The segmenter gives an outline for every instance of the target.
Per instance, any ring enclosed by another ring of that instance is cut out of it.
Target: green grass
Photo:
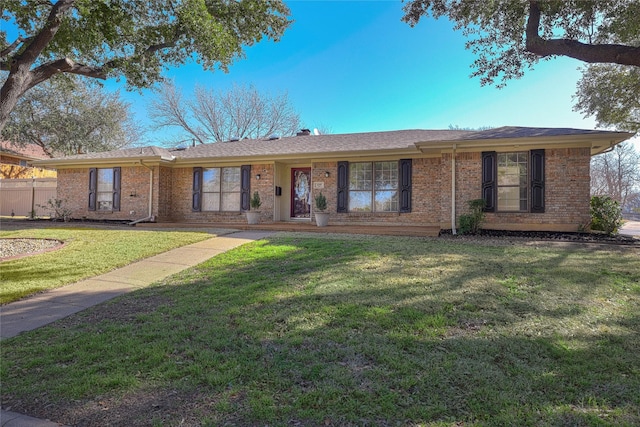
[[[100,425],[327,425],[630,426],[640,424],[640,260],[638,249],[603,247],[561,248],[512,245],[498,246],[415,238],[291,235],[245,245],[157,284],[96,307],[52,325],[2,342],[2,406],[67,424]]]
[[[58,287],[89,277],[95,276],[130,263],[177,247],[186,245],[212,237],[212,235],[198,232],[177,232],[82,228],[43,228],[41,229],[24,229],[13,231],[0,231],[0,238],[16,238],[20,237],[56,239],[65,242],[65,246],[59,250],[3,262],[0,266],[0,304],[8,303],[41,291]]]

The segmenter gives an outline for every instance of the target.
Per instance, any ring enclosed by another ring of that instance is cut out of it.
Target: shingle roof
[[[547,137],[577,135],[587,135],[606,134],[611,132],[599,130],[590,130],[566,128],[544,128],[522,127],[512,127],[509,126],[491,129],[482,131],[469,133],[461,137],[462,140],[485,140],[494,139],[517,138]]]
[[[153,146],[145,146],[147,147],[142,147],[122,149],[103,152],[88,153],[68,156],[63,157],[62,159],[69,160],[93,160],[123,158],[136,158],[141,157],[145,158],[150,157],[158,157],[164,160],[173,160],[174,157],[170,151],[164,148]]]
[[[12,156],[29,160],[42,159],[46,159],[50,158],[44,151],[41,147],[35,144],[25,144],[24,146],[10,141],[0,141],[0,152],[5,155]]]
[[[271,140],[267,139],[253,140],[247,139],[239,141],[198,145],[181,151],[171,151],[177,159],[183,159],[233,157],[250,157],[274,155],[286,155],[301,154],[310,155],[317,154],[361,151],[381,151],[414,148],[417,142],[454,140],[470,133],[469,131],[437,130],[402,130],[396,131],[341,134],[295,136]]]
[[[433,145],[437,148],[438,143],[462,141],[486,141],[513,138],[534,138],[578,135],[610,135],[619,141],[627,139],[633,135],[625,133],[596,130],[588,130],[561,128],[502,127],[483,131],[449,130],[405,130],[361,133],[295,136],[276,139],[247,139],[238,141],[203,144],[183,149],[168,149],[152,146],[70,156],[52,160],[56,163],[64,163],[77,161],[116,160],[124,159],[131,160],[138,158],[153,158],[163,161],[186,161],[201,159],[222,159],[271,157],[276,159],[291,156],[309,157],[345,153],[383,153],[387,151],[405,152],[409,155],[413,152],[419,152],[418,147]]]

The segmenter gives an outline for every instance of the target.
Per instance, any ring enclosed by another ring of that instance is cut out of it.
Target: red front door
[[[291,168],[291,218],[310,218],[311,206],[311,168]]]

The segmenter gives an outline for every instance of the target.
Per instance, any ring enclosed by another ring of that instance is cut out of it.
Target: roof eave
[[[54,168],[100,167],[105,166],[123,166],[140,164],[142,161],[146,164],[158,165],[159,164],[170,164],[174,162],[176,158],[170,159],[160,156],[134,156],[130,157],[96,158],[74,159],[61,158],[41,160],[32,162],[34,166],[44,166]]]
[[[636,134],[625,132],[607,132],[592,134],[566,135],[535,137],[507,138],[490,139],[458,140],[445,141],[434,143],[427,142],[417,143],[418,149],[424,153],[450,151],[455,147],[459,151],[497,150],[514,149],[541,148],[565,148],[588,147],[590,148],[592,156],[600,153],[634,136]]]

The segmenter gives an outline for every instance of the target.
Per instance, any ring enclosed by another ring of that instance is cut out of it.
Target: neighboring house
[[[134,148],[45,160],[35,163],[58,169],[58,198],[65,200],[74,217],[87,219],[203,223],[242,223],[253,192],[257,191],[262,198],[261,222],[310,221],[314,216],[313,199],[320,191],[327,197],[331,224],[422,225],[451,229],[460,215],[468,212],[467,201],[484,197],[488,208],[484,228],[519,230],[577,231],[590,224],[590,158],[633,136],[629,133],[571,129],[503,127],[484,131],[434,130],[413,130],[312,136],[306,129],[294,137],[216,143],[171,150],[155,147]]]
[[[0,179],[15,179],[56,177],[56,170],[51,170],[40,167],[35,168],[31,166],[31,162],[35,160],[45,159],[50,158],[39,145],[29,144],[22,146],[12,142],[6,141],[0,141]]]

